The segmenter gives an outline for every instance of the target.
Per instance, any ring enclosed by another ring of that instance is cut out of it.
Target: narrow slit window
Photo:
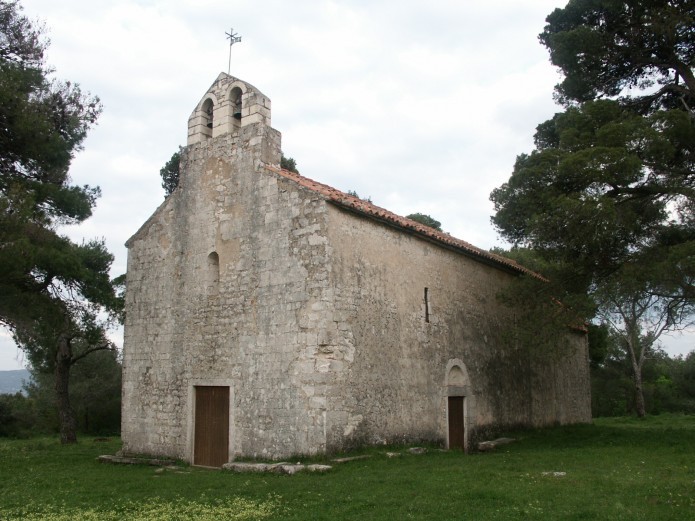
[[[207,275],[206,273],[207,291],[208,295],[214,295],[218,293],[220,269],[219,266],[219,255],[213,251],[208,255],[207,262]]]
[[[430,312],[429,307],[429,291],[427,287],[425,287],[424,290],[424,295],[425,317],[425,322],[428,323],[430,322],[429,317]]]

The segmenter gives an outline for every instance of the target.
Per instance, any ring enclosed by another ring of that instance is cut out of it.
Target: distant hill
[[[30,381],[30,372],[24,369],[18,370],[0,371],[0,394],[14,394],[21,391],[25,381]]]

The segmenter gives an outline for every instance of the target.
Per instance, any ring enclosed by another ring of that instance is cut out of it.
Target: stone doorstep
[[[237,472],[270,472],[291,475],[301,471],[318,472],[325,472],[331,469],[331,466],[314,464],[312,465],[292,464],[284,462],[274,464],[258,463],[228,463],[223,465],[221,469]],[[160,467],[159,471],[163,471],[164,469],[179,470],[180,467],[173,465],[174,460],[162,459],[120,456],[116,455],[102,455],[97,458],[100,463],[105,463],[125,465],[144,465]],[[207,467],[212,468],[217,469],[217,467]]]
[[[240,473],[248,472],[249,473],[268,472],[292,475],[298,472],[306,471],[313,472],[326,472],[332,469],[332,466],[315,464],[308,465],[298,464],[291,464],[286,462],[282,462],[270,464],[266,463],[241,463],[234,462],[223,464],[222,469]]]
[[[232,462],[222,465],[223,469],[241,473],[242,472],[254,473],[263,472],[268,472],[293,475],[292,474],[303,471],[316,472],[325,472],[332,469],[332,465],[323,465],[315,464],[311,465],[295,464],[291,464],[286,462],[272,463],[243,463]],[[339,464],[371,458],[373,455],[360,455],[358,456],[336,458],[329,460],[333,463]],[[411,447],[406,451],[410,454],[420,455],[427,453],[427,449],[422,447]],[[385,452],[387,458],[399,457],[403,453],[395,452]]]
[[[161,467],[170,467],[174,466],[175,461],[170,459],[164,459],[140,457],[133,457],[114,455],[102,455],[97,457],[97,460],[102,463],[106,463],[128,465],[145,465]]]
[[[292,464],[287,462],[269,463],[257,463],[231,462],[222,465],[221,469],[239,473],[258,473],[262,472],[292,475],[303,471],[324,473],[332,469],[332,465],[311,464],[307,465],[298,463]],[[175,460],[154,458],[128,456],[116,454],[117,455],[101,455],[96,459],[102,463],[129,465],[144,465],[155,466],[170,469],[179,469],[174,464]],[[361,455],[349,457],[335,458],[330,461],[338,464],[371,458],[371,455]],[[414,447],[407,450],[412,454],[423,454],[427,452],[426,448]],[[401,453],[387,452],[385,456],[389,458],[401,456]]]
[[[478,443],[478,450],[482,452],[486,452],[491,451],[495,449],[499,446],[508,444],[517,441],[513,438],[500,438],[490,441],[485,441]]]
[[[246,472],[250,473],[265,472],[291,475],[301,471],[318,472],[326,472],[332,469],[332,465],[311,464],[307,465],[298,463],[294,464],[285,462],[271,463],[254,463],[232,462],[222,465],[223,469],[235,472]],[[338,464],[370,458],[372,455],[359,455],[359,456],[336,458],[329,461]]]
[[[360,460],[369,458],[372,456],[368,455],[362,455],[358,456],[349,457],[337,458],[333,459],[330,461],[337,463],[344,463],[352,461]]]

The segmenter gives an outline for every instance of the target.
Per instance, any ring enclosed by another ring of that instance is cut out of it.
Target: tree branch
[[[71,359],[70,365],[74,365],[78,361],[84,358],[90,354],[97,351],[106,350],[115,350],[115,346],[110,341],[105,344],[100,345],[88,349],[79,355],[75,356]]]

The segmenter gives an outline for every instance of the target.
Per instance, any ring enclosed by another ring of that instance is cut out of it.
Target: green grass
[[[695,520],[695,416],[664,415],[640,420],[628,418],[597,419],[594,424],[508,434],[520,440],[488,454],[465,455],[431,450],[425,455],[404,454],[397,458],[386,458],[384,449],[369,449],[370,458],[337,465],[327,474],[300,474],[292,476],[264,474],[239,474],[181,466],[174,470],[143,466],[118,466],[96,463],[97,454],[113,454],[119,449],[119,440],[103,443],[84,438],[77,446],[62,447],[54,439],[0,440],[0,520],[12,519],[41,520],[224,520],[287,519],[294,520],[387,519],[391,521],[413,519],[450,520],[564,519],[573,520]],[[565,476],[544,475],[544,472],[565,472]]]

